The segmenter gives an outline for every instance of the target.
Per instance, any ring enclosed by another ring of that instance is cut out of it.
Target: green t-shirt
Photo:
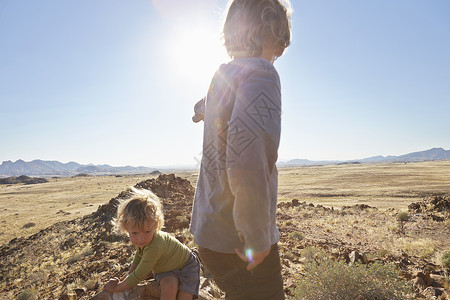
[[[147,277],[151,271],[158,273],[165,272],[176,269],[182,269],[188,260],[191,252],[190,249],[168,233],[161,231],[156,231],[151,242],[146,245],[142,248],[138,248],[134,257],[133,265],[137,266],[133,272],[127,276],[126,283],[132,287],[136,285]]]

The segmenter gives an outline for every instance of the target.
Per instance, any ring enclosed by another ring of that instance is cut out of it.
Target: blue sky
[[[37,159],[99,164],[144,166],[193,165],[201,158],[202,125],[191,122],[193,104],[206,93],[211,77],[220,64],[228,60],[218,37],[227,1],[217,0],[139,0],[129,1],[107,0],[58,0],[22,1],[0,0],[0,161],[22,159],[26,161]],[[279,154],[280,160],[303,158],[314,160],[341,160],[363,158],[378,155],[397,155],[439,147],[450,149],[450,2],[446,0],[312,1],[293,0],[292,43],[284,55],[274,63],[281,77],[283,98],[282,133]]]

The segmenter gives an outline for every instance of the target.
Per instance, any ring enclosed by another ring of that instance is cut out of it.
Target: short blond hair
[[[230,0],[229,6],[223,30],[224,45],[230,57],[257,57],[261,56],[265,43],[271,42],[276,52],[277,57],[281,56],[286,48],[290,45],[291,33],[291,6],[289,0]]]
[[[129,225],[143,229],[149,222],[154,223],[154,230],[156,231],[161,229],[164,224],[164,217],[161,203],[158,197],[150,191],[145,189],[137,189],[133,187],[131,189],[131,195],[120,203],[117,210],[117,216],[113,223],[121,233],[127,233],[126,227]]]

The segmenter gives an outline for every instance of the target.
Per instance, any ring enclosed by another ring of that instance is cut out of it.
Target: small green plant
[[[86,248],[82,253],[81,255],[84,257],[90,256],[90,255],[94,254],[94,250],[91,248]]]
[[[303,239],[305,237],[302,235],[303,234],[297,231],[294,231],[288,234],[289,238],[294,239],[299,241]]]
[[[293,253],[289,251],[285,251],[284,253],[283,251],[282,257],[288,259],[292,260],[292,259],[296,258],[295,257]]]
[[[401,212],[397,214],[397,219],[399,223],[400,230],[399,231],[404,234],[405,232],[404,227],[406,222],[410,220],[410,215],[408,213],[404,212]]]
[[[380,249],[377,254],[378,256],[382,258],[386,256],[389,252],[388,250],[384,249]]]
[[[74,263],[81,260],[83,257],[83,255],[79,253],[77,254],[76,254],[70,257],[67,261],[68,264]]]
[[[330,259],[328,255],[321,250],[304,248],[302,255],[306,258],[304,268],[305,274],[300,280],[295,288],[291,290],[295,299],[310,299],[325,300],[338,299],[342,300],[367,299],[407,299],[412,289],[407,283],[399,278],[399,273],[395,266],[376,263],[365,265],[357,263],[350,266],[343,261]]]
[[[90,278],[84,282],[84,288],[85,286],[87,290],[93,290],[98,286],[98,282],[100,275],[98,274],[94,274],[90,276],[92,277]]]
[[[293,224],[294,223],[290,220],[289,220],[285,222],[284,221],[284,226],[292,226]]]
[[[410,220],[410,215],[406,212],[399,212],[401,213],[397,214],[397,220],[401,222],[406,222]]]
[[[444,267],[450,270],[450,251],[447,251],[442,257],[442,263]]]
[[[16,300],[33,300],[37,299],[37,292],[32,289],[25,289],[25,290],[21,292],[21,293],[17,295]]]

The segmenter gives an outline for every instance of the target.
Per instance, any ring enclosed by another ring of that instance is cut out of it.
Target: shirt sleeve
[[[230,120],[228,125],[226,158],[227,164],[227,173],[231,191],[234,197],[233,215],[236,228],[241,238],[246,245],[256,251],[267,250],[270,246],[270,228],[274,226],[271,216],[271,210],[277,197],[272,186],[273,172],[277,172],[275,164],[277,160],[281,126],[281,97],[279,77],[275,70],[269,70],[262,69],[253,72],[246,78],[240,82],[236,92],[236,99]]]
[[[136,265],[136,267],[139,263],[141,259],[141,255],[140,257],[139,252],[138,249],[135,253],[132,263],[132,265]]]
[[[131,286],[131,287],[135,286],[146,278],[153,269],[154,266],[161,255],[161,251],[157,251],[157,248],[145,248],[143,252],[142,256],[138,262],[136,269],[132,273],[127,276],[126,280],[127,284]],[[135,265],[136,255],[133,261]]]

